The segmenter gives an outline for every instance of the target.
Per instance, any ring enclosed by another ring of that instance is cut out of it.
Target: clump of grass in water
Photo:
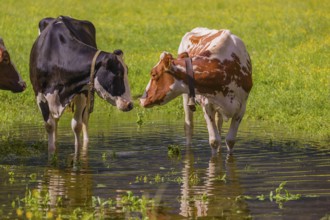
[[[224,182],[225,184],[227,182],[226,177],[227,177],[225,173],[223,176],[220,176],[220,175],[215,178],[215,180]]]
[[[27,189],[25,195],[25,197],[21,199],[18,196],[15,201],[12,202],[12,206],[14,209],[17,205],[16,213],[18,217],[22,217],[25,211],[25,215],[27,219],[41,219],[45,217],[45,216],[48,217],[53,216],[53,212],[49,210],[51,209],[50,208],[48,204],[50,200],[50,197],[48,192],[40,192],[36,189],[31,191],[32,190]],[[24,206],[23,208],[22,204],[23,202]]]
[[[182,196],[180,199],[182,201],[187,201],[191,203],[192,202],[201,202],[199,203],[204,204],[209,201],[209,195],[208,197],[207,193],[204,192],[203,194],[195,195],[186,197]]]
[[[21,159],[30,158],[33,156],[40,155],[43,150],[44,143],[43,141],[39,141],[28,143],[16,138],[15,139],[15,134],[11,132],[10,132],[6,135],[2,135],[0,138],[0,160],[5,160],[8,162],[12,162],[16,164],[18,163],[17,159]]]
[[[168,156],[169,158],[173,158],[180,159],[181,157],[181,150],[180,146],[176,145],[169,145],[168,148]]]
[[[283,202],[285,202],[293,200],[297,200],[301,198],[301,195],[299,194],[292,194],[287,191],[284,187],[285,186],[287,182],[282,182],[279,186],[279,187],[275,189],[275,196],[272,190],[269,195],[270,201],[271,201],[275,200],[279,205],[281,209],[283,206]]]
[[[15,173],[13,171],[9,171],[11,172],[8,172],[9,178],[9,183],[12,184],[15,182]]]
[[[144,113],[143,112],[139,112],[138,114],[137,112],[137,116],[138,118],[136,122],[139,126],[142,126],[143,122],[144,123],[143,119]]]
[[[275,201],[278,205],[279,203],[279,208],[282,209],[284,203],[289,201],[296,200],[300,199],[302,197],[301,194],[292,194],[287,191],[284,187],[285,186],[287,182],[285,181],[281,183],[280,184],[275,190],[275,194],[273,191],[270,191],[269,196],[262,194],[255,197],[249,196],[240,196],[236,197],[236,200],[249,199],[256,199],[262,201],[266,200],[268,197],[271,202]]]
[[[78,207],[71,211],[71,213],[63,213],[63,199],[61,196],[57,197],[55,205],[50,210],[50,196],[47,191],[43,191],[26,189],[25,197],[21,198],[17,197],[12,203],[12,207],[16,209],[16,213],[19,218],[24,218],[24,214],[27,219],[92,219],[108,219],[110,213],[117,213],[116,208],[121,207],[122,213],[126,216],[137,216],[137,219],[148,219],[147,214],[148,211],[154,211],[155,205],[155,200],[142,195],[141,197],[134,195],[132,191],[127,191],[119,200],[107,199],[103,199],[99,197],[92,197],[92,203],[91,207],[82,208]],[[132,220],[136,218],[128,218]]]

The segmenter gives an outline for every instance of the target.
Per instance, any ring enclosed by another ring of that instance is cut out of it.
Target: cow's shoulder
[[[51,17],[47,17],[45,18],[44,18],[40,20],[38,25],[39,29],[39,34],[44,30],[45,30],[48,25],[56,19]]]
[[[65,33],[70,33],[71,36],[84,43],[95,48],[97,48],[96,41],[96,31],[94,26],[92,22],[85,20],[80,20],[76,19],[66,16],[60,16],[57,18],[50,18],[52,17],[43,18],[39,23],[39,33],[42,34],[43,32],[52,33],[51,36],[52,35],[57,32],[62,32],[65,37]],[[45,31],[47,27],[48,31]],[[44,34],[44,37],[46,37],[46,34]]]
[[[74,36],[76,38],[86,44],[92,46],[96,48],[96,31],[95,27],[92,22],[85,20],[80,20],[65,16],[61,16],[57,19],[60,19]]]

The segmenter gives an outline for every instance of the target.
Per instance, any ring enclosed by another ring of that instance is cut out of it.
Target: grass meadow
[[[292,133],[299,132],[305,136],[323,139],[330,139],[330,93],[329,88],[330,58],[330,5],[328,0],[256,0],[207,0],[199,1],[191,0],[179,1],[175,0],[159,1],[136,0],[108,1],[88,1],[66,0],[47,1],[39,0],[8,0],[1,2],[0,25],[0,35],[3,39],[14,63],[29,86],[24,93],[16,94],[6,91],[0,91],[0,119],[1,123],[0,130],[8,129],[16,123],[42,123],[42,118],[37,107],[29,78],[29,56],[32,45],[38,34],[38,21],[45,17],[56,17],[60,15],[68,15],[78,19],[89,20],[95,25],[98,48],[109,52],[119,48],[124,51],[126,64],[129,68],[129,78],[133,97],[141,96],[149,79],[149,71],[158,61],[160,53],[166,50],[176,55],[183,34],[198,26],[216,29],[229,29],[244,41],[252,59],[254,86],[249,98],[245,120],[264,122],[270,126],[280,126]],[[166,114],[170,117],[174,114],[178,117],[184,116],[180,97],[165,106],[144,110],[135,102],[135,109],[127,114],[135,115],[142,112],[147,115],[157,111]],[[95,111],[118,112],[118,110],[98,98]]]

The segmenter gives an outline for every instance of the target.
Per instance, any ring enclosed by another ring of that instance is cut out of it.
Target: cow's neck
[[[194,74],[194,78],[195,90],[198,94],[202,94],[207,93],[214,94],[215,91],[221,91],[222,87],[225,83],[223,80],[224,72],[221,68],[221,62],[217,60],[210,60],[206,58],[202,57],[192,57],[192,63]],[[187,75],[184,59],[178,59],[173,61],[172,70],[172,74],[175,78],[179,80],[183,80],[188,88],[188,83],[186,75]]]
[[[91,113],[93,112],[94,104],[94,99],[95,89],[94,82],[96,71],[96,63],[97,59],[99,56],[101,52],[100,50],[97,50],[94,55],[93,59],[92,60],[90,71],[90,78],[88,91],[87,100],[87,106],[89,113]]]
[[[173,60],[170,72],[176,79],[182,81],[188,86],[187,76],[187,72],[185,60],[183,59],[175,59],[177,60]]]
[[[186,63],[184,59],[177,59],[172,61],[171,69],[167,72],[174,78],[175,82],[171,89],[174,91],[176,91],[182,94],[188,94],[190,93],[189,89],[188,80],[187,76]]]

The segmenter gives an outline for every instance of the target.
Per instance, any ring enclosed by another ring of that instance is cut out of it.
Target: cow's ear
[[[112,54],[109,54],[103,62],[105,62],[105,65],[107,69],[111,69],[115,64],[118,60],[117,59],[116,55]]]
[[[180,59],[184,58],[188,58],[189,56],[190,55],[186,52],[183,52],[179,54],[178,57],[178,58],[182,58]]]
[[[118,49],[116,51],[115,49],[113,53],[121,57],[123,57],[124,54],[122,50]]]
[[[10,62],[10,57],[8,52],[6,51],[4,51],[0,50],[0,62],[4,62],[5,64],[9,64]]]
[[[166,69],[170,69],[172,60],[173,60],[173,58],[172,54],[171,54],[167,52],[163,52],[160,57],[160,58],[163,62],[165,66]]]

